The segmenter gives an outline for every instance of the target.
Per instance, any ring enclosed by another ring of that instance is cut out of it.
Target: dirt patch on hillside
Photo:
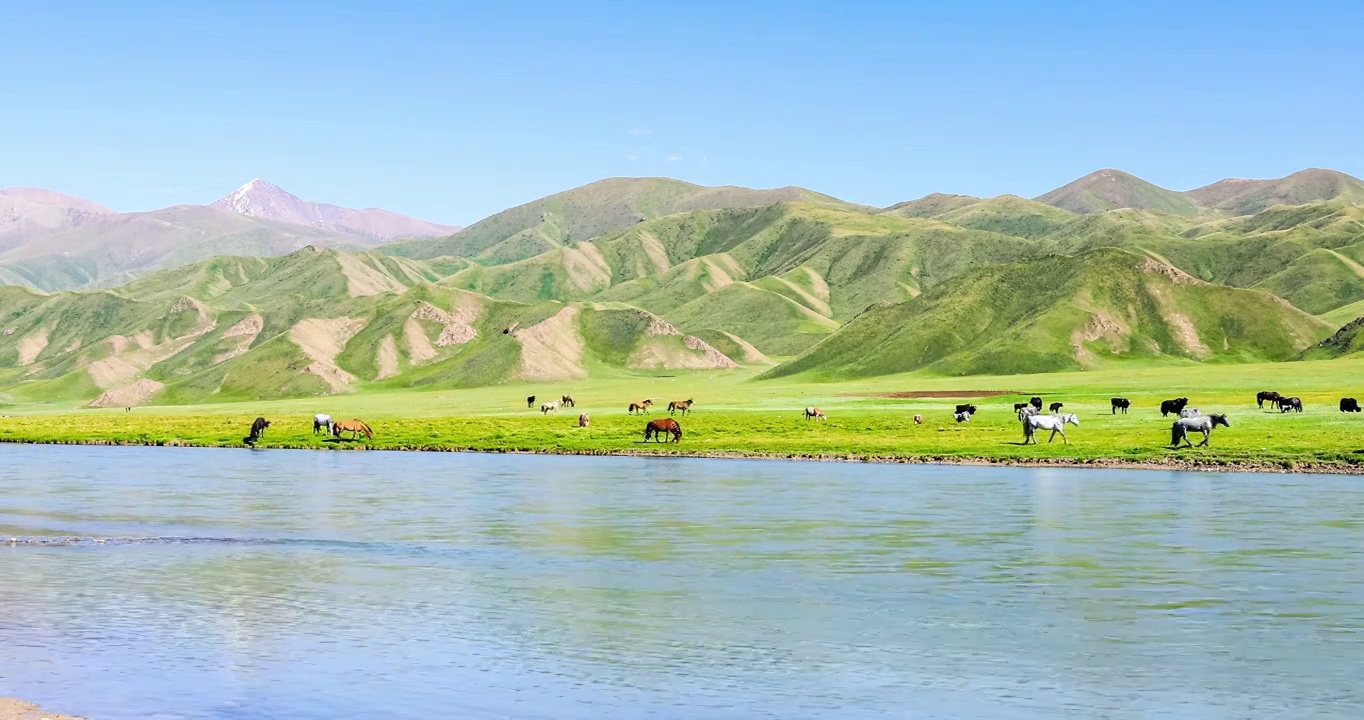
[[[742,358],[736,358],[741,362],[748,364],[773,364],[772,360],[750,343],[737,335],[723,331],[718,331],[739,346],[743,354]]]
[[[50,712],[34,704],[10,698],[0,698],[0,720],[83,720],[74,716],[64,715]]]
[[[32,364],[36,359],[49,344],[49,332],[48,328],[43,328],[20,340],[18,344],[18,365],[23,366]]]
[[[849,397],[873,397],[899,399],[930,398],[948,399],[965,398],[990,397],[1006,395],[1024,395],[1028,393],[1009,390],[984,390],[940,391],[906,391],[863,393],[841,393],[840,396]]]
[[[336,254],[336,259],[347,280],[347,290],[349,295],[353,297],[371,296],[391,292],[404,292],[409,288],[387,274],[368,265],[358,258],[347,254]]]
[[[315,375],[326,381],[334,393],[347,390],[355,380],[354,376],[335,365],[335,358],[344,348],[347,342],[365,326],[363,318],[326,318],[311,318],[303,320],[289,330],[289,338],[313,362],[301,371]]]
[[[576,246],[563,248],[562,255],[569,286],[584,292],[611,285],[612,271],[598,248],[591,243],[581,243]]]
[[[442,347],[465,344],[477,336],[477,332],[473,325],[483,313],[483,306],[476,303],[458,302],[450,313],[423,301],[418,303],[418,307],[409,319],[440,323],[443,327],[434,345]],[[430,345],[429,340],[422,331],[422,338]],[[421,325],[413,323],[413,327],[420,329]],[[414,341],[409,338],[409,345]]]
[[[262,316],[253,313],[235,324],[222,334],[222,338],[226,340],[236,340],[235,346],[226,352],[215,356],[212,360],[214,364],[221,363],[243,354],[247,351],[263,329],[264,324]]]
[[[1171,265],[1162,263],[1151,257],[1146,257],[1143,262],[1142,271],[1149,273],[1157,273],[1167,276],[1174,282],[1178,284],[1209,286],[1211,283],[1198,279]]]
[[[393,335],[388,334],[381,343],[376,354],[376,360],[379,370],[375,380],[381,380],[398,375],[399,357],[396,343]]]
[[[701,339],[693,336],[683,336],[681,348],[675,346],[676,340],[646,340],[644,344],[629,357],[627,367],[642,369],[688,369],[705,370],[738,368],[737,363]]]
[[[416,320],[414,316],[405,321],[403,328],[404,342],[408,350],[409,362],[415,366],[425,364],[437,358],[439,354],[428,337],[422,324]]]
[[[164,388],[163,384],[153,380],[144,378],[124,387],[103,393],[90,403],[89,408],[131,407],[140,405],[149,401]]]
[[[579,310],[578,306],[568,306],[550,318],[534,326],[516,330],[512,334],[521,345],[521,360],[517,377],[530,381],[584,378],[588,375],[583,365],[584,347],[575,325],[575,318]]]
[[[672,265],[671,261],[663,244],[652,232],[645,231],[640,233],[639,238],[643,256],[637,256],[634,269],[634,277],[642,277],[658,273],[666,272]],[[649,264],[644,263],[646,258]]]

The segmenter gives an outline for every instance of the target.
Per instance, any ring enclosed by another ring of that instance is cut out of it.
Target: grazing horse
[[[1183,397],[1170,400],[1161,401],[1161,411],[1162,417],[1172,414],[1178,415],[1187,405],[1189,401],[1187,397]]]
[[[1017,413],[1020,421],[1022,421],[1028,417],[1040,415],[1040,410],[1030,404],[1025,404]]]
[[[628,414],[644,414],[649,412],[649,407],[653,404],[651,399],[645,399],[640,402],[630,402],[628,409]]]
[[[684,401],[680,400],[670,402],[668,408],[670,415],[679,410],[684,416],[689,412],[694,400],[688,399]]]
[[[333,435],[339,439],[344,432],[349,432],[353,435],[351,439],[358,439],[358,436],[362,434],[368,439],[373,439],[373,431],[367,424],[357,418],[352,420],[340,421],[334,422],[332,428]]]
[[[1049,405],[1049,413],[1056,414],[1064,405],[1060,402],[1054,402]]]
[[[1171,447],[1179,447],[1181,442],[1190,447],[1194,446],[1188,438],[1188,432],[1193,431],[1202,432],[1204,439],[1198,446],[1204,446],[1208,445],[1212,428],[1218,425],[1231,428],[1225,415],[1217,414],[1179,419],[1172,424],[1172,432]]]
[[[1079,427],[1078,416],[1072,413],[1055,415],[1047,415],[1033,414],[1022,419],[1025,436],[1024,445],[1030,442],[1037,444],[1036,433],[1037,429],[1050,430],[1049,444],[1058,433],[1063,437],[1063,443],[1069,444],[1064,431],[1064,425],[1068,423]]]
[[[254,445],[263,435],[265,430],[271,423],[262,417],[257,417],[253,422],[251,426],[249,435],[243,439],[244,443],[248,445]]]
[[[536,395],[531,395],[526,398],[527,406],[528,409],[533,409],[536,398]]]
[[[1341,398],[1339,405],[1340,412],[1362,412],[1358,402],[1355,398]]]
[[[921,425],[923,421],[922,414],[915,414],[913,420],[915,425]]]
[[[953,416],[957,423],[965,422],[969,423],[971,416],[971,412],[955,412]]]
[[[806,407],[804,411],[804,415],[807,420],[813,419],[823,421],[827,420],[825,413],[819,407]]]
[[[1291,411],[1295,411],[1299,413],[1303,412],[1303,408],[1302,401],[1297,397],[1279,397],[1278,403],[1281,413],[1285,413]]]
[[[955,411],[957,413],[965,412],[973,415],[977,413],[977,409],[975,405],[971,404],[961,404],[956,406]]]
[[[320,413],[315,415],[313,423],[313,431],[315,435],[323,428],[325,427],[327,431],[327,434],[331,434],[333,420],[330,415]]]
[[[1280,393],[1273,391],[1262,391],[1257,394],[1256,400],[1259,408],[1263,409],[1265,403],[1269,402],[1272,406],[1276,405],[1281,397]]]
[[[1040,411],[1043,405],[1043,401],[1041,397],[1035,396],[1030,399],[1029,404],[1030,404],[1039,411]]]
[[[1112,414],[1116,414],[1120,408],[1123,414],[1127,414],[1130,404],[1130,400],[1123,398],[1111,398]]]
[[[550,411],[557,413],[560,406],[560,401],[552,401],[541,405],[540,409],[543,415],[547,415]]]
[[[590,417],[588,413],[580,414],[578,421],[578,427],[583,428],[589,427],[590,421]]]
[[[1012,406],[1015,413],[1019,413],[1026,408],[1031,407],[1030,403],[1025,402],[1023,403],[1016,403]]]
[[[682,435],[682,431],[677,421],[670,418],[662,418],[655,420],[651,420],[646,426],[644,433],[644,440],[647,441],[653,438],[657,442],[659,438],[663,438],[667,441],[672,442],[680,442]],[[671,441],[666,439],[667,435],[672,435]]]
[[[561,406],[566,407],[576,407],[575,401],[571,395],[563,395],[560,401]]]
[[[1179,411],[1179,418],[1192,418],[1201,416],[1200,410],[1196,408],[1187,408]]]

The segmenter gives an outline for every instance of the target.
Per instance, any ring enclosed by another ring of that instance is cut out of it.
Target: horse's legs
[[[1199,447],[1206,446],[1209,444],[1210,436],[1210,430],[1203,430],[1204,439],[1199,445]]]

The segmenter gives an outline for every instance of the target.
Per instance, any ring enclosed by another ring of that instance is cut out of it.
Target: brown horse
[[[693,399],[670,401],[668,408],[670,415],[675,412],[680,411],[685,416],[690,409],[694,401]]]
[[[805,419],[810,420],[810,419],[821,420],[827,420],[826,414],[819,407],[806,407],[804,411]]]
[[[585,428],[589,427],[590,421],[590,414],[584,413],[579,415],[578,426],[581,428]]]
[[[561,407],[577,407],[574,398],[570,395],[562,395],[560,402]]]
[[[645,399],[640,402],[630,402],[628,409],[628,414],[643,414],[649,412],[649,407],[653,404],[651,399]]]
[[[348,432],[352,433],[352,439],[358,439],[358,436],[362,434],[368,439],[373,439],[373,431],[367,424],[360,420],[356,419],[350,420],[338,421],[333,424],[333,433],[335,437],[340,438],[343,432]]]
[[[659,438],[665,438],[669,434],[673,435],[671,442],[680,442],[682,435],[682,431],[679,424],[674,420],[670,418],[664,418],[650,421],[646,426],[644,434],[644,440],[647,441],[652,438],[657,442]]]

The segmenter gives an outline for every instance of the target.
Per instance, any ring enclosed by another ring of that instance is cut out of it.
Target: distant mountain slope
[[[1076,213],[1087,214],[1122,208],[1155,210],[1177,215],[1192,216],[1199,214],[1203,210],[1196,202],[1180,193],[1162,188],[1122,171],[1107,169],[1092,173],[1034,199],[1039,202]]]
[[[427,222],[381,209],[352,209],[329,204],[305,201],[260,178],[252,180],[218,201],[211,203],[210,207],[272,221],[305,226],[337,234],[353,235],[373,241],[382,242],[400,238],[420,238],[445,236],[458,231],[459,227]]]
[[[1309,360],[1332,359],[1358,353],[1364,352],[1364,315],[1347,323],[1336,332],[1316,345],[1304,350],[1298,359]]]
[[[796,360],[769,371],[768,378],[807,372],[825,378],[862,377],[926,369],[947,374],[1002,374],[1078,370],[1112,363],[1166,356],[1198,361],[1286,360],[1330,333],[1330,326],[1266,293],[1205,284],[1153,259],[1115,249],[1100,249],[1077,256],[1056,256],[978,270],[908,302],[873,307]]]
[[[889,214],[907,218],[930,218],[960,208],[978,203],[982,198],[971,196],[938,193],[932,193],[919,199],[896,204],[882,210],[880,214]]]
[[[112,211],[85,200],[42,189],[30,188],[9,188],[0,191],[0,252],[4,252],[34,236],[59,232],[95,222],[114,214]]]
[[[390,244],[383,252],[420,258],[448,255],[503,263],[531,257],[556,247],[586,240],[631,226],[643,221],[677,213],[697,210],[758,207],[786,201],[800,201],[846,208],[857,207],[849,203],[796,186],[764,191],[738,187],[705,187],[667,178],[612,178],[549,196],[496,214],[444,239],[408,241]]]
[[[1236,215],[1250,215],[1259,213],[1276,205],[1302,205],[1319,201],[1339,199],[1344,202],[1356,204],[1364,203],[1364,181],[1336,171],[1320,169],[1307,169],[1279,179],[1258,180],[1231,178],[1184,193],[1191,199],[1203,206]]]

